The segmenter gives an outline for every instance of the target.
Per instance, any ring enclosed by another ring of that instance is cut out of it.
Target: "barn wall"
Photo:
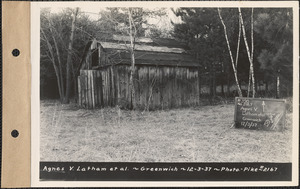
[[[134,83],[135,93],[135,99],[133,102],[134,106],[139,109],[165,109],[189,106],[195,106],[199,104],[199,90],[198,69],[194,67],[176,67],[136,66]],[[131,102],[129,86],[130,72],[130,66],[126,65],[118,65],[118,66],[103,68],[100,70],[81,70],[81,74],[78,78],[79,98],[79,104],[83,107],[90,108],[110,106],[118,105],[122,107],[130,107]]]

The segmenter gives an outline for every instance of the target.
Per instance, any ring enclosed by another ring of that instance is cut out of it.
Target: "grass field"
[[[228,104],[171,110],[146,112],[136,111],[121,110],[117,108],[109,108],[93,110],[88,110],[80,109],[74,104],[66,105],[62,105],[57,101],[41,101],[41,133],[40,137],[41,145],[40,147],[41,161],[63,161],[126,162],[290,162],[292,151],[292,113],[287,113],[287,124],[286,129],[282,132],[262,131],[230,128],[233,123],[234,111],[234,104]]]

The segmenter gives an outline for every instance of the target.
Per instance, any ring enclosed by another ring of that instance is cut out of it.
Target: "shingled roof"
[[[166,66],[194,67],[199,67],[199,63],[194,56],[190,54],[187,47],[181,43],[173,39],[161,39],[141,38],[137,38],[135,46],[135,59],[136,65],[143,65]],[[131,56],[129,51],[130,45],[130,38],[127,36],[122,36],[114,35],[113,40],[107,41],[94,41],[91,45],[91,49],[96,47],[95,43],[100,44],[108,57],[113,64],[121,64],[130,65],[131,61]]]

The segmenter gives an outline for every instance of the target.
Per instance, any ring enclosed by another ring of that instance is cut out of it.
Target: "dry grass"
[[[291,112],[287,116],[287,129],[282,132],[271,132],[230,128],[233,122],[233,115],[234,105],[203,106],[198,108],[191,108],[161,111],[146,112],[121,110],[117,108],[109,108],[94,110],[88,110],[80,109],[74,105],[61,105],[58,101],[41,101],[41,161],[72,161],[105,162],[219,162],[290,162],[292,151],[292,133]]]

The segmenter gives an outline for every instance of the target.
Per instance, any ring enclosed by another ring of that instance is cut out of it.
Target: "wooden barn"
[[[130,77],[131,55],[128,50],[130,42],[129,37],[115,36],[112,41],[100,42],[96,40],[88,42],[82,57],[82,63],[80,73],[78,80],[79,106],[86,108],[91,108],[111,106],[120,106],[125,108],[148,109],[166,109],[189,106],[195,106],[199,104],[199,65],[195,58],[186,51],[184,46],[174,40],[168,39],[158,39],[140,38],[136,40],[135,49],[135,67],[133,80],[134,86],[134,100],[131,99],[129,81]]]

